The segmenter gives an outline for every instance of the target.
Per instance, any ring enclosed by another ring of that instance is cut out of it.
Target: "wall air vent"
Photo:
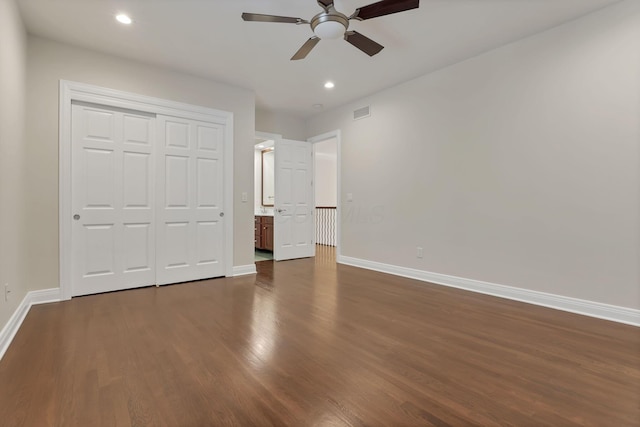
[[[366,106],[357,109],[353,111],[353,119],[356,120],[362,119],[368,117],[370,117],[371,113],[370,110],[370,106]]]

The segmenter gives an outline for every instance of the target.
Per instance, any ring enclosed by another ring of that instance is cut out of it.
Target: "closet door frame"
[[[139,111],[152,114],[171,116],[223,125],[225,129],[224,136],[224,196],[225,214],[224,231],[225,277],[233,276],[233,113],[182,103],[86,84],[61,80],[59,88],[59,262],[61,300],[69,300],[72,296],[72,281],[71,233],[73,218],[71,192],[72,183],[71,174],[71,145],[72,135],[71,122],[73,101],[78,101]]]

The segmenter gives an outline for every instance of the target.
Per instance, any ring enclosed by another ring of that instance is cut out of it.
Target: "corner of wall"
[[[26,230],[24,188],[26,164],[25,119],[27,34],[15,0],[0,1],[0,38],[2,45],[0,52],[0,124],[0,237],[0,303],[0,329],[5,326],[27,293],[25,245],[24,230]],[[6,302],[4,285],[9,284],[11,292]]]

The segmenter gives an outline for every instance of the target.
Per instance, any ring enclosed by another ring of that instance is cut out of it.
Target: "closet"
[[[70,245],[69,249],[71,296],[84,295],[159,284],[176,283],[226,275],[228,261],[225,256],[225,155],[226,124],[169,115],[73,100],[71,104],[70,147]]]

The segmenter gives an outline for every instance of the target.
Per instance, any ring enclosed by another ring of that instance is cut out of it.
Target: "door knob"
[[[80,215],[79,214],[75,214],[73,217],[73,219],[77,221],[78,220],[80,219]]]
[[[276,211],[279,213],[281,213],[285,211],[284,209],[277,209]]]
[[[224,217],[224,212],[220,212],[219,216],[222,217]]]

